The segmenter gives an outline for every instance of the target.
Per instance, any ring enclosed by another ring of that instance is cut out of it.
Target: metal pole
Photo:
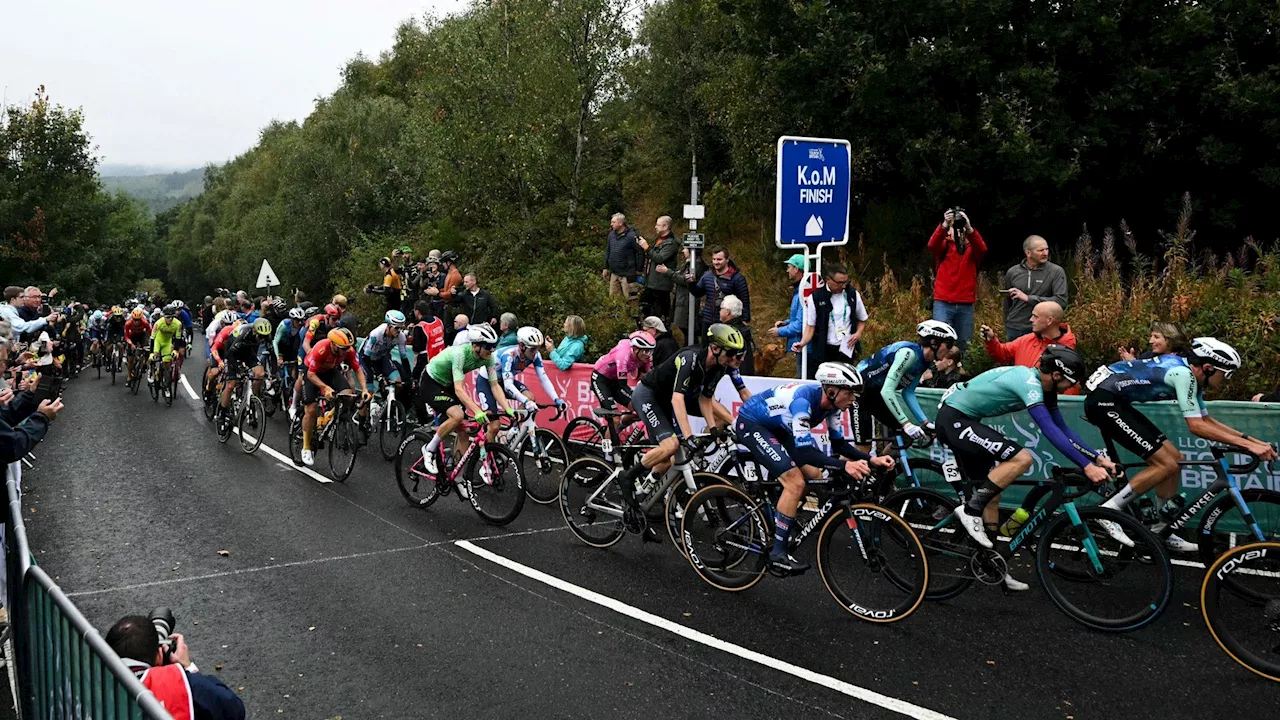
[[[696,300],[690,288],[686,288],[689,293],[688,312],[688,330],[686,340],[686,344],[690,345],[695,344],[696,330]],[[693,157],[692,175],[690,189],[690,205],[698,205],[699,182],[696,172],[696,151]],[[697,282],[697,274],[696,269],[699,250],[695,248],[691,251],[690,274]],[[697,219],[690,219],[690,231],[696,231],[698,224]]]

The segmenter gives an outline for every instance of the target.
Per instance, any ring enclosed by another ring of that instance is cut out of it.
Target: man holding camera
[[[168,624],[141,616],[125,616],[106,633],[105,641],[176,720],[237,720],[247,717],[243,701],[218,678],[200,673],[191,658],[183,635],[169,632],[172,626],[170,614]],[[166,635],[162,644],[160,634]]]
[[[988,250],[981,235],[971,224],[964,210],[958,207],[945,211],[942,223],[934,231],[927,245],[935,260],[935,272],[933,319],[950,325],[958,335],[958,347],[964,352],[973,332],[978,266]]]

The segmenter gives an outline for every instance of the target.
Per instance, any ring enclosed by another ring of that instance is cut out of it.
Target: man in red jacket
[[[974,304],[976,297],[977,269],[988,249],[980,233],[972,226],[967,215],[961,208],[947,210],[941,223],[932,234],[928,246],[935,259],[935,273],[933,319],[950,324],[956,331],[962,353],[972,335],[974,319]]]
[[[1032,332],[1022,335],[1007,343],[999,342],[992,328],[984,324],[980,329],[986,352],[997,364],[1037,367],[1044,348],[1051,344],[1059,344],[1074,349],[1076,345],[1076,338],[1066,323],[1062,322],[1064,310],[1056,301],[1043,301],[1034,306],[1031,316]],[[1080,395],[1078,384],[1061,395]]]

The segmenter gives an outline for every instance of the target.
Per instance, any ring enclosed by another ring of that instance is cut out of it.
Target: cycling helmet
[[[171,304],[164,308],[162,312],[164,316],[172,318],[176,315],[177,309]]]
[[[305,314],[306,318],[312,318],[317,316],[321,314],[322,310],[320,307],[312,305],[314,306],[307,308]]]
[[[715,323],[708,328],[707,335],[708,344],[715,345],[729,350],[738,351],[745,349],[745,341],[741,332],[729,325],[721,323]]]
[[[306,315],[306,311],[300,307],[296,307],[288,310],[288,317],[295,321],[300,321],[304,319]]]
[[[922,339],[948,341],[953,343],[958,342],[958,335],[954,329],[949,324],[939,321],[930,319],[922,322],[917,325],[917,334]]]
[[[858,370],[852,365],[840,362],[823,362],[818,366],[814,378],[820,385],[847,388],[855,392],[861,392],[863,388],[863,379]]]
[[[112,307],[112,315],[116,317],[121,317],[125,315],[124,309],[118,306]]]
[[[271,334],[272,330],[270,321],[264,318],[259,318],[252,323],[253,331],[260,336],[267,336]]]
[[[329,303],[324,308],[325,316],[337,319],[341,316],[341,309],[337,304]]]
[[[312,302],[303,300],[305,301],[298,303],[298,307],[303,309],[305,311],[309,311],[316,307]]]
[[[277,314],[284,314],[287,307],[285,301],[281,298],[278,297],[273,299],[270,305],[270,309]]]
[[[130,314],[130,318],[137,320],[144,318],[144,313],[143,309],[139,307],[135,307]]]
[[[1040,358],[1039,364],[1041,372],[1048,374],[1055,372],[1061,373],[1065,379],[1074,384],[1080,382],[1084,377],[1086,367],[1083,357],[1075,350],[1061,344],[1049,344],[1044,350]]]
[[[495,330],[490,326],[486,324],[468,326],[467,330],[469,341],[475,345],[486,345],[491,348],[497,344],[499,338]]]
[[[388,324],[400,328],[404,327],[406,320],[404,314],[398,310],[388,310],[384,316],[384,321]]]
[[[458,260],[458,254],[454,251],[450,250],[442,253],[439,258],[440,261],[451,264],[456,264]]]
[[[327,338],[332,345],[340,349],[346,349],[354,346],[355,338],[349,329],[339,327],[329,331]]]
[[[222,325],[226,325],[234,323],[240,317],[233,311],[228,309],[223,311],[219,314],[218,318]]]
[[[642,331],[635,331],[628,336],[631,349],[639,351],[653,351],[655,347],[654,339],[646,332]]]
[[[1197,337],[1192,342],[1189,357],[1198,362],[1209,364],[1222,371],[1227,377],[1234,371],[1240,368],[1242,364],[1241,356],[1232,346],[1213,337]]]
[[[100,310],[95,310],[92,317],[96,321],[101,321],[104,317],[104,313]]]
[[[541,347],[544,342],[544,335],[535,327],[527,326],[517,330],[517,338],[519,343],[526,347]]]

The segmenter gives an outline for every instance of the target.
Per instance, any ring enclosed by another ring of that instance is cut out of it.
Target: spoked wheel
[[[665,503],[665,522],[668,534],[676,548],[687,558],[687,551],[683,543],[682,524],[686,505],[695,492],[711,485],[722,484],[728,484],[728,480],[721,476],[710,472],[695,472],[692,477],[696,488],[690,489],[682,478],[672,484],[668,492]]]
[[[1203,580],[1200,595],[1200,603],[1206,624],[1216,643],[1235,661],[1256,674],[1273,681],[1280,682],[1280,542],[1267,542],[1234,547],[1209,565]]]
[[[340,416],[331,421],[336,423],[329,447],[329,461],[331,478],[340,483],[344,483],[352,473],[361,444],[354,418]]]
[[[687,502],[682,523],[682,536],[688,560],[700,577],[718,589],[735,592],[751,588],[763,578],[767,563],[767,555],[773,539],[772,527],[764,506],[736,487],[728,485],[713,485],[698,491]]]
[[[1119,632],[1137,629],[1155,620],[1167,607],[1172,595],[1172,573],[1170,560],[1161,540],[1130,515],[1100,507],[1069,506],[1048,523],[1038,543],[1036,557],[1038,574],[1047,593],[1060,610],[1076,621],[1095,630]],[[1112,538],[1104,522],[1116,523],[1135,545],[1131,549]],[[1141,562],[1133,561],[1134,556],[1145,559]]]
[[[439,486],[435,477],[426,470],[423,464],[423,452],[431,437],[431,432],[413,431],[400,443],[394,463],[397,485],[406,501],[413,507],[425,508],[433,504],[440,495]]]
[[[925,551],[911,527],[901,518],[883,508],[870,504],[855,504],[834,512],[824,524],[817,541],[817,564],[824,583],[835,601],[859,619],[879,623],[893,623],[911,615],[924,599],[929,575]]]
[[[586,456],[603,457],[602,443],[606,436],[606,431],[603,425],[590,417],[582,416],[570,421],[566,426],[561,438],[567,450],[571,461]]]
[[[172,406],[174,397],[175,387],[174,378],[177,373],[172,364],[169,368],[163,369],[157,381],[160,386],[160,394],[164,399],[166,406]]]
[[[574,461],[566,468],[561,480],[559,502],[562,514],[571,532],[583,542],[594,547],[603,548],[617,543],[625,534],[622,522],[622,499],[616,483],[611,478],[616,468],[599,458],[588,455]]]
[[[303,431],[302,427],[303,417],[303,413],[300,412],[297,418],[290,422],[288,443],[290,457],[294,465],[300,467],[305,466],[302,459],[303,443]]]
[[[248,454],[254,453],[262,443],[266,427],[266,417],[263,402],[255,395],[250,395],[240,412],[238,426],[241,446],[243,451]]]
[[[399,400],[395,400],[384,407],[382,416],[378,421],[378,434],[380,450],[385,460],[396,460],[398,449],[403,439],[406,426],[406,410],[404,406]]]
[[[464,482],[468,483],[470,503],[477,514],[488,523],[500,526],[508,524],[518,516],[523,507],[525,499],[525,485],[523,471],[517,458],[508,448],[497,444],[489,444],[484,453],[473,452],[464,473]]]
[[[539,504],[549,504],[557,499],[563,474],[569,462],[567,449],[561,437],[550,430],[543,428],[537,428],[534,434],[525,438],[519,450],[519,456],[526,484],[525,489],[530,499]]]
[[[954,500],[932,490],[921,488],[911,488],[892,493],[881,504],[899,517],[913,530],[925,552],[929,570],[928,582],[925,598],[931,600],[946,600],[962,594],[975,581],[972,569],[976,547],[951,514],[957,504]],[[894,526],[887,526],[891,539],[900,540],[908,548],[912,541],[908,538],[896,538]]]

